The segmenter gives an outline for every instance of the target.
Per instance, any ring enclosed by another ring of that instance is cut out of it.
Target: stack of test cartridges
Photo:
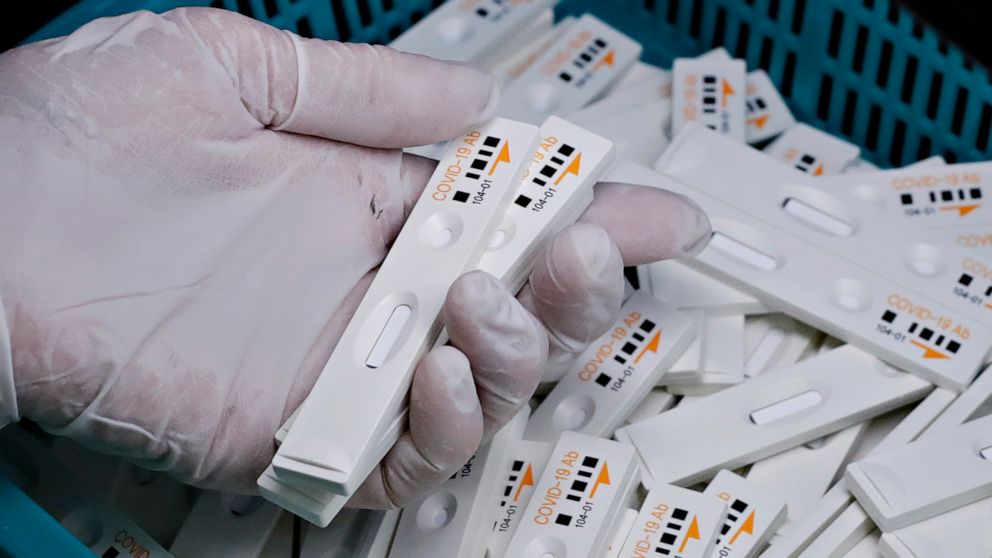
[[[992,348],[992,253],[983,247],[992,230],[992,163],[948,164],[934,157],[902,169],[881,170],[862,158],[857,146],[796,121],[768,75],[719,49],[662,68],[640,61],[641,45],[593,16],[554,18],[552,0],[447,2],[393,42],[398,49],[483,65],[504,82],[498,117],[448,144],[411,149],[441,162],[309,398],[277,436],[280,451],[258,483],[264,497],[314,523],[304,529],[300,556],[511,558],[699,557],[992,557],[992,404],[992,372],[982,373]],[[464,271],[483,268],[518,290],[550,237],[583,213],[599,180],[660,187],[690,197],[706,211],[714,227],[710,245],[696,257],[628,269],[631,284],[617,322],[571,362],[548,371],[540,394],[445,483],[401,510],[382,512],[344,509],[348,498],[396,439],[405,422],[405,397],[414,365],[427,349],[445,341],[440,313],[447,286]],[[168,540],[144,545],[153,555],[212,556],[263,556],[281,513],[273,504],[204,492]],[[429,272],[416,279],[403,272],[414,261]],[[364,393],[362,410],[347,402],[355,393]],[[102,536],[93,548],[116,544]],[[217,536],[226,527],[239,537]]]

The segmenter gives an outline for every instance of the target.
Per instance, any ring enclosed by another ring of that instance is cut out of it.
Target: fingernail
[[[682,251],[683,256],[687,257],[691,257],[700,253],[708,244],[712,235],[712,228],[708,216],[692,200],[688,200],[689,204],[693,211],[693,215],[689,219],[685,229],[688,240],[683,244]]]

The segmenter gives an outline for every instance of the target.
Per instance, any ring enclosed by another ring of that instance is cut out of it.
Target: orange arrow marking
[[[657,353],[659,349],[661,335],[663,330],[659,330],[655,335],[638,355],[634,361],[635,364],[639,363],[644,356],[647,352]]]
[[[566,175],[571,174],[578,176],[580,171],[581,159],[581,151],[557,179],[554,183],[557,187],[562,181]]]
[[[687,544],[690,539],[695,539],[699,540],[700,538],[699,526],[698,525],[697,516],[694,515],[693,517],[686,535],[681,544],[678,552],[683,553]]]
[[[941,207],[940,210],[943,211],[958,211],[961,217],[965,216],[980,207],[980,204],[972,204],[968,205],[952,206]]]
[[[753,509],[750,514],[744,523],[731,539],[728,544],[733,545],[742,532],[751,535],[753,534],[754,526],[755,515],[755,511]]]
[[[611,50],[610,52],[605,55],[603,59],[603,63],[612,67],[615,63],[615,51]]]
[[[609,475],[607,463],[605,461],[603,466],[593,486],[589,496],[591,498],[595,497],[597,490],[600,485],[605,485],[609,486],[611,483]]]
[[[726,108],[729,97],[736,94],[736,91],[732,87],[727,80],[723,80],[722,95],[722,107]]]
[[[986,308],[991,309],[992,309],[992,303],[986,303],[985,306]]]
[[[497,167],[501,163],[510,163],[509,148],[508,142],[505,142],[500,152],[490,170],[488,174],[489,176],[493,175]]]
[[[926,359],[949,359],[950,357],[923,344],[915,340],[911,340],[911,343],[925,350],[923,358]]]
[[[814,170],[813,175],[816,176],[822,176],[824,173],[824,169],[822,164],[821,164]]]
[[[765,115],[748,120],[747,123],[755,125],[757,128],[762,129],[766,125],[770,118],[770,115]]]
[[[513,501],[518,501],[524,487],[529,486],[534,486],[534,482],[532,466],[531,464],[528,464],[523,477],[513,498]]]

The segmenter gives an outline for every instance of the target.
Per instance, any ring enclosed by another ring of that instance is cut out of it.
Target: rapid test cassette
[[[671,393],[679,395],[705,395],[744,381],[744,339],[745,319],[743,315],[729,315],[727,316],[710,316],[702,320],[702,332],[662,378],[660,384],[666,385]]]
[[[266,485],[299,484],[350,496],[399,436],[406,396],[415,365],[436,339],[441,329],[441,312],[448,285],[477,264],[520,183],[538,140],[538,128],[522,123],[496,119],[450,143],[448,150],[395,242],[273,459],[274,477],[265,477]],[[291,511],[318,518],[324,524],[331,519],[323,510],[305,509],[314,502],[301,499]]]
[[[256,496],[231,495],[205,489],[200,495],[170,547],[170,551],[176,556],[194,558],[198,557],[209,558],[221,556],[234,556],[248,558],[259,557],[284,510]]]
[[[615,112],[606,117],[595,119],[587,119],[575,118],[574,121],[585,128],[614,142],[619,159],[650,165],[661,155],[668,144],[666,132],[670,124],[671,116],[671,99],[658,99],[654,101]]]
[[[548,555],[572,558],[600,558],[605,552],[613,531],[622,518],[618,512],[626,506],[640,479],[639,468],[633,448],[616,442],[566,431],[558,441],[505,555],[516,558],[542,558]]]
[[[845,477],[848,486],[877,525],[886,533],[984,498],[992,497],[992,415],[967,423],[941,436],[924,436],[908,445],[882,453],[876,453],[848,466]]]
[[[919,558],[942,557],[965,558],[987,558],[992,555],[992,531],[989,527],[992,516],[992,498],[987,498],[935,517],[882,535],[879,548],[884,558]]]
[[[494,517],[492,503],[503,479],[504,466],[509,458],[511,449],[520,439],[530,410],[525,407],[505,425],[488,444],[483,445],[469,461],[441,486],[406,506],[401,514],[389,558],[420,558],[426,556],[455,556],[467,558],[483,558],[486,552],[487,535],[490,531]]]
[[[513,53],[497,64],[492,70],[501,84],[508,84],[517,78],[532,65],[534,61],[550,47],[558,36],[566,32],[575,22],[577,18],[568,16],[561,19],[551,28],[520,47]]]
[[[518,34],[543,16],[554,4],[555,0],[519,0],[510,2],[499,0],[450,0],[434,10],[426,17],[390,43],[391,48],[441,59],[469,62],[485,66],[496,60]]]
[[[634,525],[638,515],[638,510],[629,508],[622,512],[622,517],[611,542],[608,547],[605,558],[619,558],[625,542]]]
[[[96,554],[104,556],[132,556],[146,558],[169,558],[173,556],[136,524],[106,503],[103,495],[96,493],[55,460],[41,442],[17,426],[12,425],[0,431],[0,469],[16,485],[82,543]]]
[[[723,558],[752,558],[758,554],[775,532],[786,521],[787,511],[786,501],[774,493],[766,491],[752,482],[726,470],[721,470],[705,489],[704,494],[721,500],[727,504],[727,516],[715,541],[715,547],[711,556]]]
[[[954,246],[936,246],[915,230],[879,218],[876,211],[832,193],[816,179],[768,159],[765,155],[699,126],[689,127],[678,137],[655,167],[675,179],[660,184],[691,197],[709,214],[715,232],[705,251],[688,262],[746,291],[758,293],[764,301],[832,335],[870,351],[897,366],[958,392],[973,379],[992,346],[992,329],[988,325],[990,312],[953,292],[958,278],[948,263],[957,260]]]
[[[675,558],[707,558],[712,556],[716,538],[728,515],[727,505],[723,500],[691,490],[669,485],[660,485],[648,492],[621,554],[621,558],[637,558],[660,556]]]
[[[799,123],[788,129],[763,151],[769,155],[780,160],[809,175],[820,176],[841,174],[860,155],[860,150],[857,146],[804,124]]]
[[[748,378],[757,376],[766,371],[781,366],[792,364],[816,352],[822,340],[822,334],[814,329],[783,314],[775,313],[755,316],[750,316],[746,319],[744,333],[744,350],[745,358],[743,366],[743,373]]]
[[[594,436],[610,436],[632,410],[657,383],[661,376],[689,344],[696,333],[693,317],[678,311],[638,290],[622,306],[621,315],[608,332],[591,344],[536,410],[528,423],[525,438],[553,443],[563,431],[575,431]]]
[[[685,486],[709,479],[721,468],[731,469],[745,465],[808,442],[921,398],[933,388],[930,384],[914,376],[890,368],[873,356],[849,345],[810,358],[796,364],[771,371],[687,405],[681,405],[656,417],[621,428],[616,432],[617,440],[633,444],[655,483],[671,483]],[[699,432],[707,433],[706,445],[699,444]]]
[[[312,525],[306,526],[300,551],[299,558],[359,557],[364,558],[386,558],[400,514],[400,510],[377,510],[345,509],[329,526],[322,528]]]
[[[670,99],[671,93],[672,76],[670,72],[657,67],[637,62],[613,89],[603,98],[583,108],[566,115],[569,120],[581,125],[585,123],[600,121],[627,110],[661,100]]]
[[[549,114],[567,114],[586,105],[602,93],[638,59],[642,48],[639,44],[592,16],[584,15],[564,33],[525,71],[503,91],[498,112],[502,116],[535,123],[543,121]]]
[[[687,266],[683,261],[667,260],[642,265],[637,268],[638,276],[642,289],[652,293],[655,297],[683,310],[701,310],[707,315],[725,315],[742,313],[746,315],[761,314],[771,312],[764,304],[754,297]],[[612,181],[636,184],[646,184],[647,180],[637,178],[637,174],[615,173],[617,167],[630,168],[632,163],[620,160],[615,168],[608,173],[607,178]],[[647,167],[641,167],[643,172],[648,172]]]
[[[877,211],[917,227],[939,228],[992,223],[992,209],[987,201],[992,192],[992,162],[982,162],[938,166],[912,166],[907,168],[823,178],[822,187],[843,188]]]
[[[673,69],[673,106],[672,133],[677,134],[687,123],[696,122],[718,133],[726,135],[741,142],[745,141],[745,105],[744,100],[746,73],[745,62],[737,60],[696,59],[676,59]]]
[[[510,448],[510,457],[505,466],[503,483],[498,489],[492,502],[496,510],[496,516],[491,536],[489,537],[486,556],[490,558],[503,558],[506,554],[506,550],[517,528],[524,517],[523,513],[533,496],[536,486],[536,481],[543,474],[553,448],[551,444],[525,440],[521,440]]]
[[[747,74],[745,89],[745,135],[747,142],[752,144],[764,142],[774,137],[795,125],[796,121],[785,102],[767,74],[764,70],[756,70]]]

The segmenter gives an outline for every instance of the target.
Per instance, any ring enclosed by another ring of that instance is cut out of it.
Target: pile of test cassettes
[[[708,558],[785,557],[989,558],[992,554],[992,396],[992,372],[982,374],[992,347],[992,190],[992,163],[948,164],[936,157],[897,170],[880,170],[859,157],[859,147],[797,122],[768,76],[719,49],[664,69],[640,62],[641,45],[591,15],[554,21],[553,0],[452,2],[443,5],[394,42],[397,49],[486,66],[505,84],[497,117],[449,143],[410,150],[441,162],[308,399],[277,435],[279,452],[258,483],[265,500],[202,492],[193,505],[180,486],[158,491],[159,517],[139,526],[122,494],[149,502],[133,472],[97,466],[113,499],[86,492],[57,470],[60,459],[85,460],[64,441],[44,446],[17,428],[0,432],[0,458],[18,455],[47,463],[32,495],[100,555],[264,557],[289,538],[276,527],[285,508],[308,520],[299,549],[300,557],[445,558]],[[631,271],[621,315],[605,334],[569,363],[548,368],[538,396],[444,484],[401,510],[373,511],[343,508],[351,494],[395,441],[406,424],[405,398],[415,364],[427,349],[447,341],[440,315],[447,285],[466,270],[483,269],[519,290],[550,237],[583,214],[601,180],[646,185],[685,194],[705,209],[714,227],[709,246],[696,258],[645,265]]]

